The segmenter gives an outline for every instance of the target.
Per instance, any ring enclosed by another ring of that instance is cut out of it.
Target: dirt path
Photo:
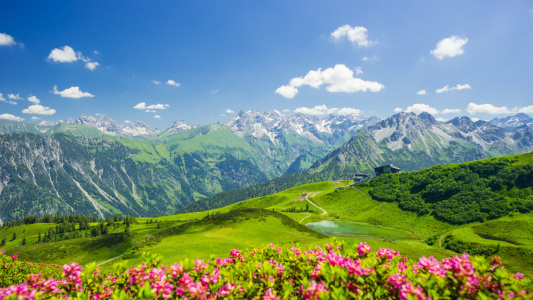
[[[316,192],[311,194],[306,195],[306,201],[307,201],[314,206],[323,211],[324,212],[320,215],[326,215],[327,213],[327,211],[322,208],[318,206],[308,199],[309,196],[311,195],[315,195],[323,191],[318,191],[320,192]]]
[[[450,232],[447,232],[442,235],[441,236],[439,239],[439,247],[443,248],[442,247],[442,240],[452,232],[453,231],[448,231]]]
[[[96,266],[100,266],[112,261],[120,257],[122,255],[118,255],[120,256],[117,256],[101,263]]]
[[[364,193],[360,190],[358,189],[354,186],[353,187],[354,189],[358,191],[364,196],[369,199],[374,201],[376,201]],[[382,207],[383,209],[383,205],[380,203],[379,204],[381,208]]]
[[[303,218],[298,222],[301,223],[302,223],[303,220],[311,216],[310,213],[309,215]]]

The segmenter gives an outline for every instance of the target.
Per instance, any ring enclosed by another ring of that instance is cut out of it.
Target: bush
[[[410,261],[392,249],[379,249],[375,254],[365,242],[348,248],[342,243],[334,246],[328,244],[305,250],[296,247],[282,248],[272,244],[246,253],[234,248],[228,258],[218,258],[207,261],[197,260],[187,260],[167,266],[159,266],[160,258],[155,255],[145,255],[146,262],[129,270],[118,266],[115,271],[102,275],[94,264],[84,270],[76,262],[62,267],[62,275],[49,278],[40,273],[28,276],[26,282],[13,282],[13,286],[0,290],[0,298],[25,299],[31,297],[43,298],[98,299],[167,298],[212,299],[221,298],[244,299],[321,299],[325,298],[344,299],[410,299],[449,298],[453,299],[513,297],[530,298],[532,294],[526,289],[532,283],[520,273],[513,274],[504,269],[499,258],[494,258],[489,261],[481,257],[470,258],[467,254],[452,257],[439,261],[433,258],[422,257],[419,261]],[[11,278],[20,269],[15,258],[1,254],[0,259],[4,261],[4,266],[0,271],[0,278]]]

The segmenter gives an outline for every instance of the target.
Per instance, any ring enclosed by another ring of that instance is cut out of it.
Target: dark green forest
[[[420,171],[395,174],[386,174],[360,185],[371,187],[370,195],[376,200],[390,202],[397,202],[401,209],[418,213],[420,215],[431,214],[436,218],[451,224],[464,224],[478,221],[479,222],[498,218],[515,211],[525,213],[533,210],[532,188],[533,184],[533,164],[514,164],[520,161],[515,157],[503,157],[454,165],[442,166],[441,165]]]

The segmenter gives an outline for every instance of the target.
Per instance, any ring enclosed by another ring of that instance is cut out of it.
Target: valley
[[[246,200],[222,208],[206,211],[148,218],[137,218],[126,231],[126,225],[111,226],[109,234],[101,237],[85,238],[46,243],[37,243],[38,233],[56,225],[36,224],[8,227],[0,230],[0,238],[9,238],[16,232],[17,239],[7,242],[4,248],[10,253],[18,253],[20,257],[33,261],[63,263],[74,260],[84,263],[94,261],[100,263],[119,256],[116,260],[101,267],[105,269],[117,261],[129,267],[138,264],[144,259],[141,253],[146,252],[161,256],[163,263],[170,263],[193,257],[207,259],[212,255],[223,256],[233,248],[250,249],[272,242],[281,245],[299,245],[311,247],[316,244],[330,243],[334,240],[341,240],[352,244],[364,241],[373,247],[390,247],[413,259],[423,256],[433,256],[441,258],[464,252],[478,255],[501,256],[505,265],[513,272],[519,271],[529,275],[533,275],[533,244],[529,238],[533,231],[532,192],[530,183],[533,179],[533,174],[529,168],[533,155],[529,154],[445,166],[456,174],[458,170],[466,168],[473,170],[499,170],[504,173],[506,169],[530,170],[515,178],[525,184],[521,190],[516,190],[507,203],[515,207],[499,217],[486,215],[484,220],[466,220],[458,225],[431,212],[421,213],[394,201],[375,200],[376,190],[384,180],[389,184],[393,178],[403,179],[429,172],[442,177],[434,182],[449,179],[439,166],[417,172],[386,175],[355,187],[349,186],[343,181],[328,181],[302,185],[274,194]],[[336,223],[347,227],[336,233],[327,229],[314,231],[314,224],[332,225]],[[516,209],[515,201],[525,201],[523,208]],[[20,246],[22,238],[27,239],[27,245]],[[405,188],[415,182],[406,181]],[[306,195],[312,203],[305,201]]]

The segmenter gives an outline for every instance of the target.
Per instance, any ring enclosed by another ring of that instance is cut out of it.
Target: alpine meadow
[[[51,3],[28,1],[2,3],[0,25],[0,299],[401,299],[533,299],[533,107],[531,103],[533,70],[532,47],[533,6],[528,1],[387,1],[367,3],[341,0],[331,2],[285,1],[254,2],[232,1],[177,2],[173,1],[57,1]]]

